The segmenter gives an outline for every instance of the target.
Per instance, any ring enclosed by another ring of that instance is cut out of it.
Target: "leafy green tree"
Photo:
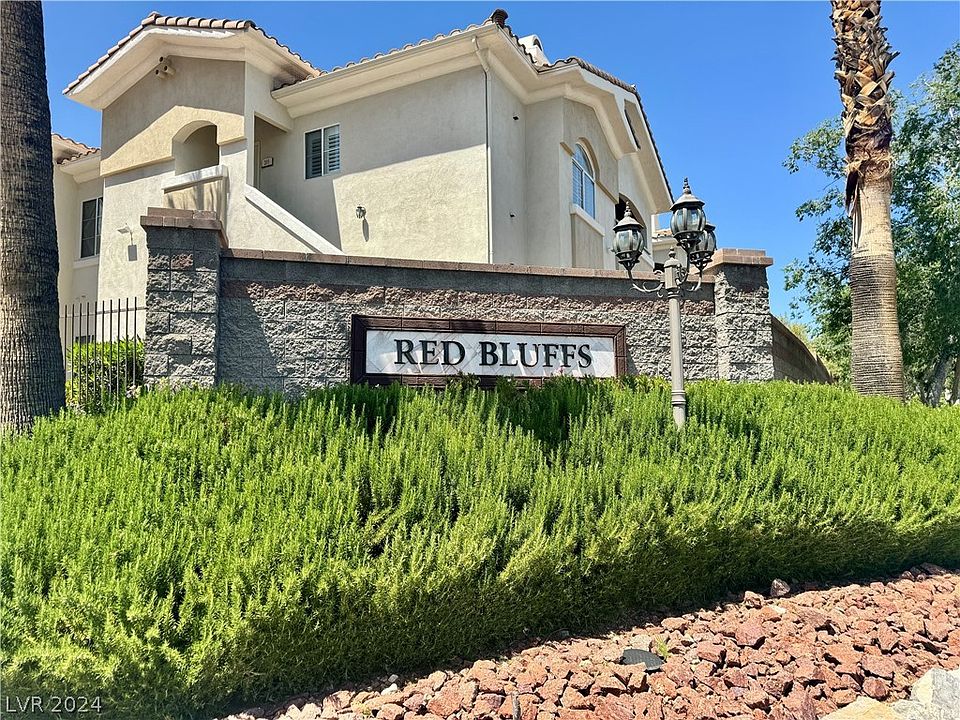
[[[892,224],[898,279],[898,307],[907,381],[913,393],[932,406],[941,402],[946,387],[951,387],[951,401],[956,402],[955,380],[960,353],[960,42],[947,50],[928,75],[915,82],[912,97],[892,96],[895,133],[891,148],[893,165]],[[839,379],[849,381],[850,344],[852,319],[849,286],[851,231],[844,212],[845,168],[840,119],[826,120],[794,143],[784,165],[791,173],[808,166],[820,171],[831,181],[821,196],[803,203],[797,210],[798,219],[816,221],[816,232],[810,256],[787,265],[786,289],[797,289],[812,313],[815,333],[814,345]]]

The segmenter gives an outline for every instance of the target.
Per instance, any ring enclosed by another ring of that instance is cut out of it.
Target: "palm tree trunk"
[[[36,417],[53,412],[64,406],[64,369],[58,327],[58,253],[53,198],[53,173],[50,116],[46,84],[42,10],[39,2],[4,2],[0,3],[0,160],[3,169],[0,175],[0,428],[27,429]]]
[[[889,161],[878,163],[870,158],[860,162],[859,220],[860,237],[852,249],[849,277],[852,307],[851,365],[852,385],[857,392],[866,395],[883,395],[904,399],[905,394],[901,343],[897,310],[897,280],[890,214],[891,181]]]
[[[891,113],[887,95],[893,74],[887,67],[897,54],[891,52],[881,25],[879,0],[832,0],[832,21],[835,34],[837,78],[844,107],[843,120],[847,158],[846,208],[852,219],[853,233],[849,281],[852,305],[851,371],[853,388],[862,394],[891,396],[902,400],[905,396],[902,353],[896,305],[896,269],[890,218],[891,168],[890,142],[892,135]]]

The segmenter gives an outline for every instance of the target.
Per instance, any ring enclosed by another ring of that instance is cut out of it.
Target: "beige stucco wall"
[[[591,107],[562,97],[525,105],[492,70],[488,83],[479,65],[295,118],[271,95],[275,80],[247,63],[173,57],[176,75],[163,81],[150,73],[103,111],[103,171],[106,182],[98,296],[107,299],[144,294],[146,249],[139,219],[149,205],[214,209],[222,218],[230,247],[324,253],[331,247],[308,232],[313,231],[346,254],[422,259],[615,268],[615,258],[609,253],[617,199],[621,191],[646,214],[653,201],[629,157],[616,158]],[[220,163],[228,175],[187,189],[163,190],[174,176],[173,144],[204,123],[216,124]],[[571,151],[583,139],[597,163],[596,224],[571,213]],[[340,124],[341,170],[327,177],[305,179],[304,133],[333,124]],[[259,189],[280,208],[270,209],[247,200],[255,175],[253,155],[256,140],[261,142],[261,158],[272,158],[273,165],[260,171]],[[306,232],[284,221],[284,211],[310,229]],[[364,220],[355,217],[358,204],[367,208]],[[488,209],[488,156],[492,188]],[[117,232],[129,226],[131,234]]]
[[[536,265],[615,268],[615,259],[607,250],[612,241],[612,229],[615,223],[615,201],[619,187],[620,167],[627,159],[618,160],[610,149],[594,110],[590,107],[567,99],[557,98],[526,106],[525,149],[526,252],[525,262]],[[590,222],[572,212],[572,152],[579,141],[586,146],[596,167],[595,222]]]
[[[572,151],[578,142],[585,146],[595,166],[595,220],[604,233],[601,238],[593,228],[577,227],[588,224],[571,215],[571,224],[578,230],[574,237],[574,244],[581,243],[579,255],[589,264],[575,263],[579,266],[614,268],[615,260],[607,250],[612,244],[613,234],[612,229],[616,222],[615,210],[619,189],[619,162],[612,152],[607,142],[594,109],[586,105],[568,100],[563,100],[563,141],[565,149]],[[567,160],[561,164],[561,178],[567,189],[567,200],[568,216],[572,192],[572,156],[568,154]],[[584,244],[594,242],[597,246],[588,249]]]
[[[209,60],[173,56],[172,61],[177,73],[172,77],[162,79],[151,73],[142,78],[102,112],[102,174],[108,175],[138,167],[169,160],[173,157],[172,144],[175,137],[192,124],[212,123],[217,126],[217,140],[221,145],[244,137],[244,62]]]
[[[528,260],[525,246],[527,205],[526,198],[526,108],[495,72],[490,72],[490,115],[493,234],[493,261],[497,263],[527,264]]]
[[[98,290],[100,298],[124,298],[145,295],[146,259],[145,237],[138,220],[150,206],[181,207],[216,210],[223,221],[231,246],[236,247],[307,252],[323,250],[303,242],[281,224],[246,202],[243,191],[249,175],[252,181],[253,162],[247,160],[246,122],[253,135],[254,108],[275,118],[283,110],[270,96],[273,80],[240,62],[205,60],[173,57],[176,76],[162,80],[149,74],[103,111],[102,123],[105,184],[103,227]],[[174,146],[207,122],[217,126],[218,164],[227,168],[227,177],[203,182],[188,188],[163,190],[175,177]],[[120,233],[117,229],[130,227],[131,233]],[[247,86],[252,99],[244,99]]]
[[[140,226],[140,218],[149,206],[178,207],[215,210],[222,218],[229,245],[236,248],[283,250],[295,252],[315,252],[323,250],[305,243],[282,225],[246,201],[244,191],[247,162],[246,141],[242,140],[220,147],[220,164],[226,168],[227,177],[199,183],[191,188],[166,191],[162,187],[175,177],[173,160],[105,177],[103,226],[99,278],[99,296],[103,298],[124,298],[144,295],[146,279],[146,249],[144,232]],[[116,229],[130,227],[131,234],[121,233]]]
[[[55,166],[53,174],[55,209],[59,262],[58,285],[58,298],[61,305],[70,301],[72,297],[73,265],[74,251],[73,238],[79,238],[79,213],[73,211],[78,207],[76,197],[76,185],[72,178]]]
[[[106,299],[143,297],[145,293],[147,252],[144,233],[139,223],[139,217],[145,213],[148,206],[161,204],[163,195],[161,185],[163,178],[173,176],[173,160],[112,175],[104,179],[104,204],[98,289],[99,297]],[[129,228],[130,233],[120,232],[121,228]]]
[[[527,106],[525,132],[525,203],[526,263],[549,266],[570,265],[570,245],[562,239],[569,238],[569,210],[570,192],[569,177],[561,188],[561,157],[568,157],[560,145],[562,134],[562,99],[552,99]]]
[[[248,147],[246,139],[221,147],[220,163],[227,169],[228,177],[224,185],[226,192],[226,217],[224,226],[229,246],[235,248],[280,250],[295,252],[327,252],[326,248],[312,245],[296,236],[286,227],[247,201],[244,194],[245,180],[248,169]]]
[[[215,212],[222,222],[226,218],[228,178],[216,177],[183,188],[164,190],[163,207],[197,210],[207,210]]]
[[[54,194],[59,258],[58,295],[60,305],[97,300],[97,290],[98,258],[79,260],[82,202],[102,196],[104,182],[98,178],[77,184],[74,178],[58,167],[54,168]]]
[[[477,68],[453,73],[294,119],[291,131],[263,139],[262,156],[274,158],[274,166],[261,170],[261,190],[346,254],[484,262],[488,259],[487,238],[484,76]],[[341,171],[329,176],[305,179],[304,133],[333,124],[340,124]],[[367,208],[365,222],[355,217],[358,204]]]

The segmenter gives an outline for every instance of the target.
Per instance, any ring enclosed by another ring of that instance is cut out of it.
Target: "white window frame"
[[[78,243],[78,260],[85,260],[99,257],[101,248],[102,236],[103,196],[101,196],[81,201],[80,213],[81,215],[79,226],[80,226],[80,235]],[[91,202],[96,203],[95,216],[96,229],[94,237],[94,253],[87,255],[83,255],[83,247],[84,237],[83,233],[84,217],[83,211],[86,204]]]
[[[576,143],[571,161],[572,165],[571,192],[571,203],[581,208],[590,218],[596,218],[596,173],[593,167],[595,164],[585,146],[580,143]],[[586,206],[587,184],[583,181],[584,176],[590,180],[591,201],[589,204],[592,210]],[[579,203],[575,192],[578,179],[576,174],[579,170],[581,189]],[[590,167],[585,167],[577,159],[578,150],[582,152],[584,158]]]
[[[303,135],[303,139],[302,156],[304,160],[304,172],[305,180],[309,180],[338,174],[342,168],[342,133],[340,129],[340,123],[337,122],[307,131]],[[323,156],[321,162],[321,172],[316,175],[308,175],[307,137],[318,132],[321,133],[321,137],[323,145]],[[330,171],[327,167],[328,160],[326,156],[327,151],[325,135],[326,131],[335,127],[337,128],[338,144],[338,148],[337,153],[338,165],[336,170]]]

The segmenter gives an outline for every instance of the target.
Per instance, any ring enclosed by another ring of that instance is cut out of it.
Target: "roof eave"
[[[72,177],[77,184],[100,178],[100,170],[101,152],[99,149],[90,153],[72,158],[66,159],[57,163],[58,168],[66,174]]]
[[[312,105],[316,96],[327,93],[329,88],[351,84],[354,78],[363,77],[363,82],[368,83],[372,77],[378,80],[409,73],[421,66],[474,54],[472,39],[495,33],[498,27],[488,23],[436,38],[361,60],[275,90],[272,94],[273,98],[289,109],[304,105]],[[417,81],[423,78],[418,74]]]
[[[282,48],[256,28],[225,29],[221,28],[195,28],[160,26],[147,26],[110,56],[103,58],[63,91],[66,96],[89,107],[102,110],[153,69],[161,55],[242,61],[249,62],[272,74],[298,79],[316,74],[315,68],[294,54]]]

